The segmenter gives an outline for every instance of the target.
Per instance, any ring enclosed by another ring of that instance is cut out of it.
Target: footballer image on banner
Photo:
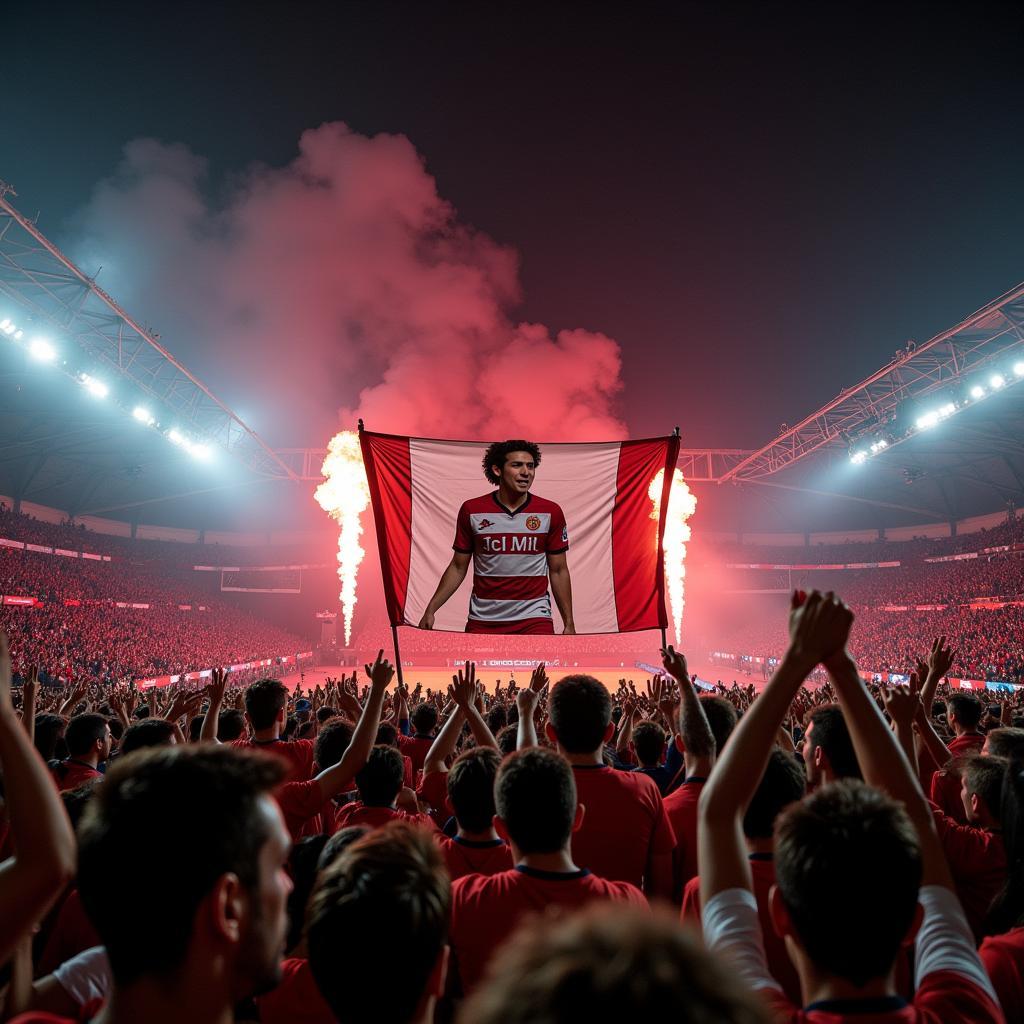
[[[444,441],[365,433],[360,436],[373,507],[390,622],[427,629],[505,634],[600,633],[662,628],[666,623],[663,553],[664,515],[657,515],[648,491],[660,470],[669,481],[678,452],[678,437],[607,443],[540,443],[522,438],[485,443]]]

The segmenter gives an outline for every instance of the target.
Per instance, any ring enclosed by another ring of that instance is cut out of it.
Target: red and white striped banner
[[[667,625],[663,544],[668,499],[679,446],[677,436],[608,443],[540,444],[541,459],[531,491],[537,512],[524,505],[522,528],[544,534],[550,513],[552,523],[564,512],[575,627],[578,633],[611,633],[661,628]],[[417,625],[451,559],[457,521],[463,504],[495,492],[482,473],[485,442],[454,442],[363,432],[360,438],[374,514],[389,617],[392,625]],[[467,627],[473,567],[457,593],[436,613],[434,629],[462,632]],[[507,511],[495,503],[492,527],[507,546],[500,553],[521,551],[521,530],[505,538],[501,528]],[[486,599],[502,605],[538,596],[513,593],[507,603],[491,592],[504,578],[521,585],[523,576],[491,573]],[[659,471],[665,471],[658,519],[649,491]],[[481,552],[476,552],[476,571],[480,571]],[[537,551],[558,553],[550,545]],[[554,628],[560,631],[560,618],[555,617]]]

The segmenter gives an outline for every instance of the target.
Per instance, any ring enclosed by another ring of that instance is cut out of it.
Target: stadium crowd
[[[624,678],[614,694],[593,677],[570,673],[552,681],[542,663],[526,683],[486,691],[467,662],[445,692],[399,685],[382,651],[361,673],[291,693],[278,681],[238,679],[218,670],[209,684],[148,691],[96,679],[63,692],[41,688],[34,668],[13,688],[6,639],[0,637],[0,753],[4,798],[0,884],[0,961],[6,962],[3,1016],[20,1024],[68,1021],[227,1022],[577,1022],[658,1016],[686,1022],[998,1022],[1024,1019],[1024,691],[976,697],[947,687],[958,657],[947,641],[905,634],[915,672],[908,687],[865,684],[854,659],[861,622],[833,595],[793,593],[780,662],[764,689],[733,684],[698,694],[684,656],[667,647],[661,674],[638,684]]]

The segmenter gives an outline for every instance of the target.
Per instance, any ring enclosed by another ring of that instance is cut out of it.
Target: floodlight
[[[2,329],[6,335],[10,336],[15,334],[17,329],[15,325],[9,321]]]
[[[1024,361],[1019,361],[1014,364],[1013,369],[1014,374],[1019,377],[1024,377]]]
[[[975,385],[970,389],[970,394],[973,399],[982,399],[985,395],[985,389],[979,385]]]
[[[888,447],[888,443],[884,438],[880,438],[871,444],[870,448],[871,454],[876,454],[880,451]]]
[[[991,376],[990,380],[990,384],[993,389],[999,389],[1003,387],[1006,382],[1004,377],[1000,374],[996,373]]]
[[[56,351],[47,339],[40,337],[36,337],[31,342],[29,348],[30,353],[34,359],[43,362],[52,362],[56,356]]]
[[[194,457],[201,460],[207,460],[211,457],[212,452],[208,445],[201,444],[191,444],[188,448],[189,453]]]
[[[924,430],[935,426],[939,421],[939,411],[932,411],[916,419],[916,425],[918,430]]]
[[[10,318],[5,318],[2,320],[0,320],[0,328],[5,330],[11,323]]]
[[[148,426],[155,424],[155,419],[147,409],[138,405],[133,411],[133,417],[138,421]]]
[[[938,411],[939,415],[944,418],[956,413],[956,404],[951,402],[943,405]]]
[[[15,331],[13,337],[17,340],[21,340],[24,332],[20,329]]]
[[[172,428],[168,433],[168,438],[173,444],[182,445],[185,439],[182,434],[176,429]]]
[[[83,385],[90,394],[97,398],[105,398],[109,393],[109,387],[103,382],[94,378],[87,374],[83,373],[80,378]]]
[[[860,465],[867,459],[867,452],[861,450],[851,454],[850,459],[851,463],[855,465]]]

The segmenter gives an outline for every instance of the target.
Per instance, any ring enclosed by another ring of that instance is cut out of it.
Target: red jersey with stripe
[[[554,633],[548,582],[547,555],[566,552],[569,546],[566,522],[560,505],[530,493],[519,508],[513,511],[502,504],[497,491],[463,502],[458,514],[454,550],[474,557],[474,577],[466,632],[503,633]]]

